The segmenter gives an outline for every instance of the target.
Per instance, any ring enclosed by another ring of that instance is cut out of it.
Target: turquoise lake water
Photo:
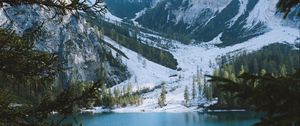
[[[259,121],[259,114],[252,112],[209,112],[205,113],[195,112],[190,112],[188,113],[116,113],[94,114],[82,114],[76,117],[79,123],[81,123],[85,126],[250,126]]]

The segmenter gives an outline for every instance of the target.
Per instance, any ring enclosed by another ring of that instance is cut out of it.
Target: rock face
[[[103,38],[99,28],[93,27],[83,18],[79,18],[73,15],[69,14],[62,16],[58,16],[52,11],[36,5],[31,6],[27,5],[21,5],[17,6],[6,6],[0,10],[0,26],[5,29],[14,30],[17,34],[22,35],[25,33],[30,32],[34,30],[39,29],[38,37],[36,41],[36,49],[58,54],[65,70],[59,74],[58,79],[62,84],[67,85],[73,81],[96,81],[103,79],[103,75],[106,76],[107,83],[112,86],[125,80],[130,76],[125,65],[114,58],[116,57],[111,54],[111,49],[104,44]]]

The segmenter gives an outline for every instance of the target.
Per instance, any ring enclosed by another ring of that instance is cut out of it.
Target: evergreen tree
[[[130,82],[127,87],[126,92],[127,95],[131,95],[132,91],[132,84]]]
[[[120,104],[120,98],[119,100],[121,93],[119,89],[120,88],[114,88],[114,91],[115,103],[117,106],[118,108]]]
[[[220,92],[217,87],[217,83],[215,82],[211,82],[212,90],[212,95],[213,97],[217,97],[220,96]],[[218,77],[222,75],[220,75],[220,71],[221,70],[218,69],[214,70],[213,75],[213,76],[217,76]]]
[[[254,58],[253,65],[253,69],[254,73],[258,73],[259,72],[259,68],[258,63],[256,58]]]
[[[166,106],[166,94],[167,92],[165,86],[165,82],[162,83],[160,98],[158,99],[158,103],[160,107],[162,107]]]
[[[109,89],[108,92],[107,99],[108,97],[107,106],[106,107],[110,108],[114,108],[113,107],[115,103],[115,100],[112,93],[111,89]]]
[[[239,74],[240,75],[244,74],[246,72],[244,66],[245,65],[241,65],[240,71]]]
[[[223,77],[229,79],[230,78],[229,73],[228,71],[224,71]]]
[[[212,100],[213,97],[212,88],[208,83],[206,80],[204,82],[203,93],[205,97],[206,98],[208,99],[206,100]]]
[[[238,81],[237,80],[235,73],[230,73],[230,79],[234,81]]]
[[[195,77],[193,79],[193,83],[197,83],[198,89],[198,94],[200,98],[203,94],[202,95],[203,91],[202,92],[203,88],[202,77],[203,76],[202,73],[202,69],[199,69],[197,66],[197,73]]]
[[[114,88],[114,96],[118,98],[119,97],[121,93],[119,89],[120,88]]]
[[[203,94],[206,99],[209,99],[208,86],[208,85],[205,81],[203,89]]]
[[[194,81],[193,80],[192,89],[192,99],[195,99],[196,97],[196,92],[197,94],[196,90],[196,86]]]
[[[188,105],[190,99],[189,98],[189,93],[188,86],[185,86],[184,95],[184,100],[185,106],[189,106]]]
[[[261,76],[263,76],[268,72],[264,69],[262,69],[260,73]]]
[[[285,66],[284,64],[280,66],[280,76],[281,76],[285,77],[287,74],[286,64]],[[300,64],[300,63],[299,62],[299,64]]]

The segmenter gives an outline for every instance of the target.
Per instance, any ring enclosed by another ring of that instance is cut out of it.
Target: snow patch
[[[110,20],[114,22],[111,23],[117,22],[121,22],[123,20],[121,18],[117,17],[112,14],[110,14],[112,13],[107,10],[105,14],[104,15],[105,18]]]
[[[229,27],[231,27],[238,19],[238,18],[244,14],[247,8],[248,0],[239,0],[239,4],[240,2],[239,7],[239,13],[233,18],[229,21]]]
[[[188,8],[181,7],[173,12],[173,13],[176,17],[176,24],[181,21],[182,21],[187,24],[194,24],[197,20],[199,18],[203,18],[198,16],[203,12],[203,11],[208,9],[209,10],[213,13],[219,12],[223,10],[231,1],[232,0],[220,0],[216,1],[212,0],[186,0],[182,3],[187,2],[189,3]]]
[[[278,2],[278,0],[259,0],[255,7],[250,13],[247,19],[247,26],[246,24],[245,28],[251,28],[259,24],[260,23],[266,24],[270,22],[278,21],[279,20],[275,18],[276,9],[276,5]]]
[[[118,44],[114,41],[108,37],[105,36],[104,39],[107,42],[111,44],[115,47],[119,47],[117,48],[126,54],[126,56],[130,59],[128,59],[123,58],[123,63],[127,65],[129,71],[132,75],[132,77],[128,80],[116,86],[116,87],[120,87],[128,85],[130,82],[133,86],[133,88],[152,88],[157,85],[161,84],[161,82],[170,80],[169,76],[176,72],[176,71],[165,67],[148,60],[143,57],[139,54],[124,47]]]

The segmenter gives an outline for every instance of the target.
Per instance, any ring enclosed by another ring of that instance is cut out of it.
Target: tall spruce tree
[[[196,89],[196,85],[194,81],[193,80],[192,89],[192,99],[194,100],[196,97],[197,92]]]
[[[165,86],[166,83],[164,82],[162,82],[162,84],[160,96],[158,100],[158,103],[160,107],[162,107],[166,106],[166,94],[167,92]]]
[[[189,95],[189,93],[188,86],[185,86],[184,95],[184,102],[185,106],[188,106],[190,100]]]

